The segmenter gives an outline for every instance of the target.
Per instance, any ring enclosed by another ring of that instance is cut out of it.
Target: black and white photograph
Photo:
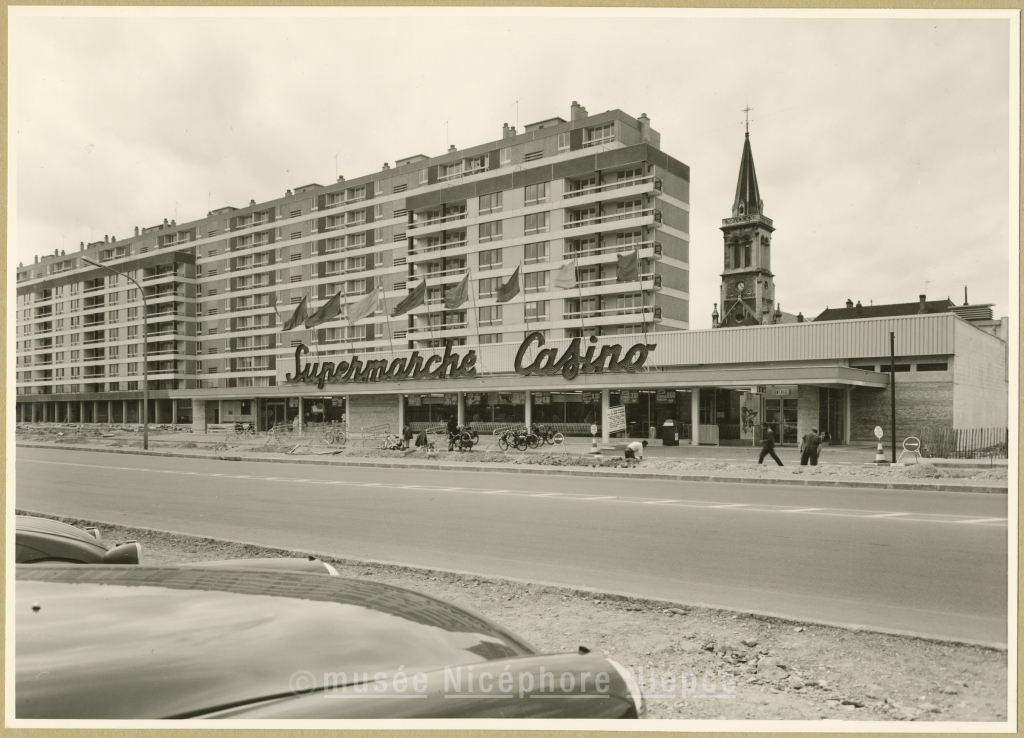
[[[210,718],[236,728],[1006,732],[1017,731],[1020,100],[1019,10],[294,6],[8,6],[5,725],[24,728],[203,727]]]

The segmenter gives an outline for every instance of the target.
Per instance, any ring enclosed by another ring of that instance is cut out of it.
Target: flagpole
[[[383,303],[384,307],[385,322],[391,353],[391,360],[394,361],[394,350],[392,336],[393,331],[390,322],[390,317],[386,300],[385,290],[381,288],[380,299]]]
[[[477,344],[478,348],[481,346],[479,313],[478,314],[476,299],[473,294],[472,281],[470,278],[468,285],[467,284],[470,297],[476,325],[476,331],[478,342]],[[471,274],[467,265],[467,275]]]
[[[579,299],[581,327],[581,337],[585,337],[585,332],[586,330],[583,315],[583,301],[582,290],[578,272],[578,261],[574,260],[577,264],[574,268],[574,275],[576,278],[576,283]]]
[[[522,279],[522,289],[524,313],[524,318],[527,328],[527,336],[531,331],[526,307],[525,272],[524,263],[521,259],[520,264],[519,273]],[[532,360],[532,344],[528,349],[527,360]]]
[[[639,249],[635,249],[635,253],[637,258],[638,278],[640,290],[641,306],[642,331],[646,342],[647,327],[646,329],[645,308],[643,282],[642,263],[639,257]]]

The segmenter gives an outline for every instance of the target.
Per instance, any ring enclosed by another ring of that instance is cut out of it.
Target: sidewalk
[[[665,447],[657,440],[648,445],[644,462],[636,468],[622,468],[622,443],[613,448],[606,447],[596,459],[588,454],[591,444],[584,439],[570,439],[564,448],[545,446],[534,451],[501,453],[491,447],[490,438],[481,438],[481,445],[468,453],[438,453],[379,451],[374,443],[352,443],[342,448],[316,444],[313,439],[300,437],[278,446],[268,446],[262,436],[254,439],[225,434],[169,432],[150,433],[150,451],[142,451],[140,434],[120,432],[57,435],[61,429],[49,429],[44,433],[17,433],[17,446],[27,448],[54,448],[188,458],[257,462],[280,462],[323,465],[517,473],[533,473],[668,480],[968,492],[1007,494],[1006,460],[976,460],[947,465],[951,460],[937,460],[944,467],[874,465],[875,448],[862,446],[826,447],[818,467],[799,467],[799,450],[785,446],[777,450],[785,466],[756,465],[759,449],[746,447]]]

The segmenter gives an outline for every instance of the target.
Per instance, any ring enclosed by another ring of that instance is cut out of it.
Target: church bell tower
[[[732,327],[770,324],[780,322],[781,314],[775,306],[775,293],[771,263],[771,235],[774,230],[771,220],[764,215],[764,204],[760,197],[750,142],[748,123],[740,165],[739,176],[732,211],[732,217],[724,219],[721,226],[724,236],[724,266],[720,291],[721,314],[713,316],[713,327]]]

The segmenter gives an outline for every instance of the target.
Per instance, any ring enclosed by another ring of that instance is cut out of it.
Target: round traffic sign
[[[883,431],[881,427],[880,426],[876,426],[874,430],[874,435],[875,435],[877,439],[881,440],[883,436]]]
[[[921,443],[919,439],[915,437],[909,437],[903,441],[903,446],[904,450],[911,452],[915,452],[919,450]]]
[[[590,429],[591,434],[595,436],[598,431],[598,426],[595,424],[591,424]]]

